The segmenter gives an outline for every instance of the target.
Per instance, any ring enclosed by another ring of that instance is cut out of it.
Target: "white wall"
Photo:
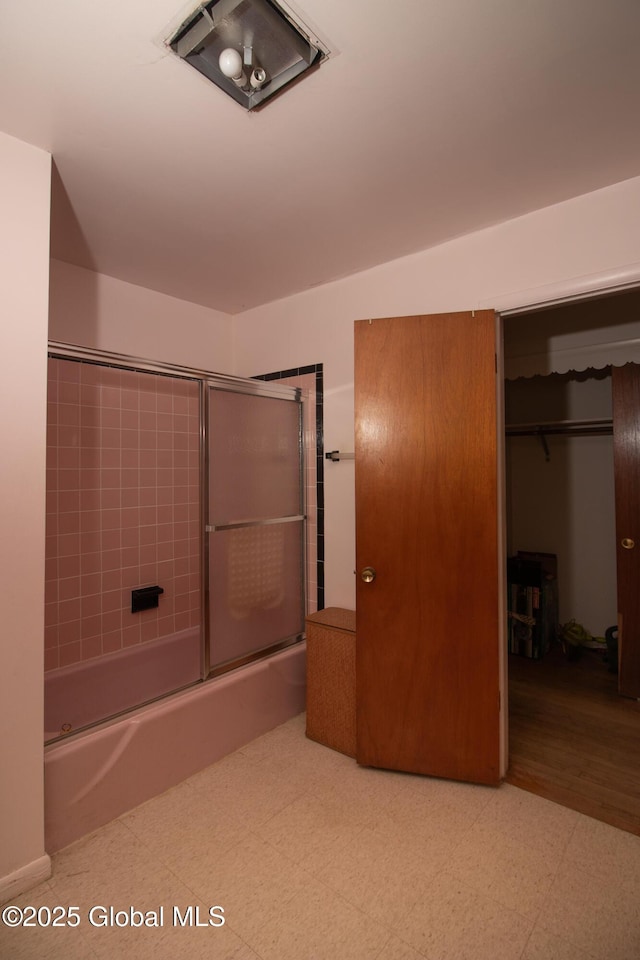
[[[51,277],[49,337],[53,340],[125,354],[131,356],[225,373],[231,372],[233,366],[232,347],[232,318],[226,314],[60,261],[51,260]]]
[[[51,872],[44,848],[43,747],[43,679],[46,396],[46,374],[51,156],[0,132],[0,266],[3,303],[0,341],[3,369],[0,379],[0,448],[3,454],[0,475],[0,581],[1,587],[0,684],[0,900],[28,888]]]
[[[552,553],[557,556],[559,611],[560,624],[574,618],[595,636],[604,636],[605,629],[617,623],[616,549],[614,495],[613,443],[611,436],[548,436],[547,441],[551,459],[547,463],[540,442],[535,438],[511,437],[507,443],[509,490],[508,522],[510,554],[520,550]]]
[[[579,289],[583,280],[640,261],[640,177],[449,242],[420,253],[236,316],[234,342],[237,374],[246,375],[322,361],[325,374],[325,449],[352,447],[353,437],[353,321],[364,318],[462,310],[506,302],[535,303],[545,301],[545,289],[570,282]],[[327,605],[355,606],[353,463],[325,464],[325,580]]]

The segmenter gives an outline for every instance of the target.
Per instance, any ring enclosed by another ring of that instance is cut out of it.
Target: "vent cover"
[[[289,10],[270,0],[213,0],[198,7],[165,42],[170,49],[248,110],[259,107],[289,84],[319,64],[329,56],[329,48]]]

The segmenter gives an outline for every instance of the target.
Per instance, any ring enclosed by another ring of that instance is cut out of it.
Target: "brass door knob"
[[[635,547],[635,541],[630,538],[622,538],[621,544],[624,549],[630,550]]]
[[[361,572],[361,578],[365,583],[369,583],[376,579],[376,572],[374,568],[367,566]]]

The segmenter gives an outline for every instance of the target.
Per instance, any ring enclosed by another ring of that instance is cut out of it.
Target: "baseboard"
[[[10,874],[0,878],[0,903],[4,903],[17,897],[31,889],[51,876],[52,872],[50,856],[46,854],[41,857],[22,867]]]

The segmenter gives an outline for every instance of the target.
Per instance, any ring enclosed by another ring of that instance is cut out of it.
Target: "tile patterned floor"
[[[8,960],[328,960],[637,960],[640,955],[640,839],[509,785],[495,789],[359,768],[351,759],[305,739],[303,715],[287,723],[165,793],[56,854],[51,879],[17,900],[17,906],[78,906],[81,923],[75,928],[8,929],[0,924],[0,958]],[[164,906],[163,927],[93,926],[87,917],[96,905],[129,912],[132,907],[153,919]],[[188,906],[199,907],[200,926],[174,924],[173,907],[185,918]],[[212,906],[224,907],[224,926],[206,925]]]

